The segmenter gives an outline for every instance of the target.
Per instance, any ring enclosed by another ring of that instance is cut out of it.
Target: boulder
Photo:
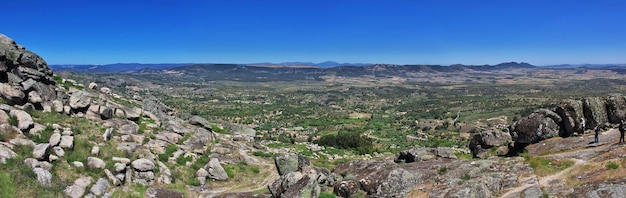
[[[208,177],[209,178],[217,180],[222,181],[228,180],[228,176],[226,172],[219,162],[220,161],[216,158],[214,158],[209,161],[209,162],[205,167],[205,168],[209,174]]]
[[[0,110],[0,124],[9,124],[9,117],[7,113],[6,115],[6,112],[2,110]]]
[[[342,197],[350,197],[360,191],[359,183],[353,180],[347,180],[345,181],[337,182],[333,187],[334,192],[338,195]]]
[[[207,178],[209,174],[208,172],[205,168],[201,168],[197,170],[195,174],[197,179],[198,179],[201,185],[204,185],[206,180],[206,176]]]
[[[539,109],[527,117],[521,119],[510,126],[510,134],[513,141],[517,144],[528,144],[537,142],[539,139],[537,135],[537,129],[541,126],[542,139],[547,139],[558,136],[561,129],[560,124],[562,120],[559,115],[550,110],[544,109]]]
[[[99,178],[95,184],[90,188],[90,192],[95,195],[99,196],[103,195],[106,191],[109,185],[108,181],[104,178]]]
[[[387,161],[359,160],[349,162],[341,164],[335,167],[333,171],[336,174],[348,176],[359,182],[359,187],[369,195],[367,196],[378,197],[404,197],[418,185],[435,176],[437,173],[431,170],[419,169],[421,168],[408,170],[395,163]]]
[[[159,173],[160,173],[157,179],[157,182],[161,184],[171,184],[173,179],[172,178],[172,174],[170,170],[165,164],[160,161],[157,161],[157,162],[159,166]]]
[[[97,89],[98,87],[98,86],[95,82],[91,82],[88,86],[89,89]]]
[[[0,144],[0,162],[1,164],[5,164],[6,163],[6,159],[11,159],[17,157],[17,154],[11,150],[11,149],[7,147],[2,144]]]
[[[282,197],[286,198],[289,197],[318,197],[320,193],[320,187],[315,178],[313,178],[307,174],[303,174],[299,172],[290,172],[285,175],[283,175],[278,179],[271,183],[268,188],[273,197],[281,198]]]
[[[63,192],[68,196],[74,198],[79,198],[83,196],[86,190],[86,187],[90,185],[92,181],[93,180],[89,177],[83,177],[76,179],[73,184],[74,185],[67,186]]]
[[[127,119],[132,121],[136,121],[139,120],[140,116],[141,109],[137,108],[134,108],[128,107],[124,109],[124,113],[125,113]]]
[[[145,195],[146,198],[163,198],[167,197],[168,198],[183,198],[185,197],[183,193],[167,189],[159,187],[151,187],[146,190]]]
[[[42,102],[43,102],[43,101],[40,94],[36,91],[32,91],[28,93],[28,100],[29,102],[34,104],[38,104]]]
[[[139,128],[139,126],[135,123],[129,123],[124,125],[123,125],[118,129],[118,133],[123,134],[128,134],[126,135],[135,134],[138,132]]]
[[[113,108],[105,107],[101,107],[100,110],[101,119],[104,120],[110,119],[113,118],[114,113],[115,109]]]
[[[155,164],[151,161],[147,159],[143,158],[135,160],[134,160],[131,164],[133,168],[141,172],[150,171],[154,170],[155,166]]]
[[[444,147],[436,148],[414,147],[400,152],[398,156],[394,161],[397,162],[402,162],[409,163],[422,161],[429,160],[435,158],[442,158],[457,159],[455,155],[454,156],[454,151],[450,148]]]
[[[74,143],[74,137],[72,136],[66,135],[62,135],[61,138],[61,140],[59,144],[60,147],[66,149],[73,149]]]
[[[101,152],[99,152],[100,150],[98,146],[96,145],[94,145],[91,150],[91,152],[90,150],[91,155],[96,155],[96,156]]]
[[[37,178],[37,182],[42,186],[46,188],[47,188],[51,187],[51,183],[52,175],[49,171],[42,168],[40,168],[36,167],[38,168],[33,168],[33,172],[36,174]]]
[[[24,164],[31,169],[35,169],[34,168],[40,167],[40,162],[37,160],[33,158],[27,158],[24,160]]]
[[[31,116],[26,112],[21,110],[15,109],[14,109],[10,111],[10,115],[16,118],[18,122],[17,127],[21,130],[25,132],[26,132],[32,128],[33,126],[34,128],[34,122]]]
[[[86,96],[89,94],[85,91],[81,90],[76,90],[70,95],[69,102],[69,106],[73,109],[81,111],[88,108],[91,103],[91,99],[90,99]]]
[[[622,94],[610,94],[605,97],[607,113],[608,121],[611,123],[620,123],[621,120],[625,120],[626,118],[626,100]]]
[[[583,101],[567,99],[560,102],[555,109],[556,113],[560,116],[562,120],[561,125],[562,128],[560,136],[563,137],[569,137],[575,133],[580,134],[584,133],[581,127],[581,120],[583,117]]]
[[[586,122],[585,129],[592,129],[596,127],[596,126],[605,127],[605,124],[608,123],[607,110],[607,106],[604,99],[597,97],[588,97],[583,100],[583,112]]]
[[[41,143],[43,144],[37,144],[34,148],[32,152],[34,158],[38,160],[45,161],[47,160],[50,154],[50,144],[46,143]]]
[[[104,133],[103,135],[103,139],[106,141],[110,140],[111,136],[113,132],[114,128],[110,127],[111,128],[107,128]]]
[[[0,94],[6,99],[16,104],[22,104],[24,101],[24,97],[26,96],[22,87],[22,86],[13,85],[6,83],[0,83]]]
[[[56,146],[60,144],[59,143],[61,142],[61,134],[59,133],[54,133],[50,136],[49,140],[49,144],[52,146]]]
[[[478,133],[474,134],[474,135],[469,144],[469,148],[472,153],[474,157],[481,158],[485,158],[492,155],[489,151],[496,146],[496,149],[506,149],[508,153],[508,148],[512,142],[511,136],[508,132],[504,132],[497,130],[488,130],[486,131],[482,131]],[[499,155],[503,155],[507,153],[501,154],[503,153],[496,153]]]
[[[56,146],[52,148],[53,152],[58,156],[61,157],[65,156],[65,152],[64,151],[61,147]]]
[[[105,175],[107,175],[108,179],[111,180],[111,181],[114,186],[118,186],[121,185],[122,181],[121,183],[122,180],[117,178],[117,177],[112,174],[108,169],[104,169]]]
[[[212,130],[212,127],[209,122],[205,119],[201,117],[197,116],[192,116],[189,120],[189,122],[190,124],[202,127],[208,130]]]
[[[105,169],[106,165],[106,164],[103,160],[96,157],[88,157],[87,162],[88,160],[87,165],[88,167],[94,169]]]
[[[277,154],[274,158],[275,164],[279,173],[279,175],[284,175],[290,172],[294,172],[302,170],[303,167],[311,165],[310,164],[310,162],[304,157],[296,154],[292,154],[286,153],[284,154]]]
[[[59,113],[63,113],[64,109],[64,107],[63,103],[59,100],[53,100],[52,103],[53,108],[55,112]]]

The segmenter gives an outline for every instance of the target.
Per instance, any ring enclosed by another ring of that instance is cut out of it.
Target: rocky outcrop
[[[207,170],[208,174],[208,178],[220,181],[223,181],[228,180],[228,176],[225,170],[224,169],[221,165],[218,159],[214,158],[209,161],[209,162],[204,168]]]
[[[336,182],[334,178],[327,169],[320,168],[312,166],[310,164],[306,158],[287,154],[281,157],[275,158],[275,164],[283,164],[279,160],[287,159],[291,162],[296,162],[296,171],[290,171],[282,172],[281,177],[268,185],[268,188],[273,197],[318,197],[320,194],[321,186],[332,186]],[[298,168],[298,161],[301,161],[300,165]],[[297,158],[303,158],[300,160]]]
[[[155,164],[151,161],[147,159],[143,158],[142,159],[138,159],[132,162],[131,164],[133,168],[141,172],[150,171],[154,170],[155,166]]]
[[[443,158],[456,159],[458,158],[454,155],[454,151],[450,148],[443,147],[435,148],[418,147],[414,147],[400,152],[396,159],[393,161],[398,162],[402,162],[409,163],[423,161],[432,159],[437,158]]]
[[[280,175],[285,175],[291,172],[301,171],[303,167],[311,165],[310,164],[310,162],[303,156],[295,154],[277,154],[274,158],[275,164]]]
[[[607,108],[605,102],[606,101],[599,97],[588,97],[583,100],[583,112],[585,119],[585,129],[592,129],[597,126],[604,127],[608,124],[608,117]]]
[[[27,50],[23,46],[19,45],[13,40],[0,33],[0,95],[15,104],[21,105],[29,102],[34,104],[38,109],[42,109],[42,103],[56,99],[55,82],[52,78],[52,72],[45,61],[37,55]]]
[[[574,134],[582,134],[583,132],[581,125],[581,120],[583,117],[583,101],[577,100],[568,99],[562,101],[557,106],[555,112],[560,116],[561,120],[561,126],[562,130],[559,136],[564,137],[568,137]]]
[[[510,147],[513,147],[512,143],[513,143],[512,139],[509,133],[497,130],[488,130],[475,133],[469,144],[469,148],[474,158],[486,158],[493,155],[504,155],[508,154]]]
[[[183,193],[159,187],[151,187],[146,190],[145,195],[146,198],[166,198],[164,197],[171,198],[183,198],[185,197]]]
[[[622,120],[626,120],[626,98],[621,94],[610,94],[605,97],[607,113],[607,115],[609,122],[614,123],[618,123]]]
[[[17,157],[17,154],[11,150],[11,149],[7,147],[2,144],[0,144],[0,164],[4,164],[6,163],[6,159],[11,159]]]
[[[353,180],[353,182],[358,183],[359,188],[369,196],[378,197],[404,197],[416,186],[422,183],[436,174],[434,171],[419,169],[408,169],[395,163],[386,161],[360,160],[357,160],[342,164],[335,167],[333,172],[343,176],[343,180],[341,182],[349,180]],[[340,185],[335,184],[336,191],[345,192]],[[352,196],[351,194],[346,197]]]
[[[92,179],[89,177],[82,177],[75,180],[73,185],[71,185],[65,188],[64,193],[68,196],[74,198],[79,198],[81,197],[85,194],[87,186],[88,186],[92,183]]]
[[[521,119],[510,126],[510,132],[512,140],[517,144],[528,144],[536,142],[540,139],[537,134],[537,129],[541,127],[541,131],[542,139],[546,139],[558,136],[561,129],[560,124],[562,120],[560,116],[554,112],[550,110],[546,109],[539,109],[527,117]]]

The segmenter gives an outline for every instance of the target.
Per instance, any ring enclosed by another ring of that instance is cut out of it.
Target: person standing
[[[537,142],[543,141],[542,140],[542,130],[543,126],[544,125],[540,124],[536,131],[537,137]]]
[[[580,124],[581,130],[581,135],[584,134],[585,129],[586,125],[585,119],[582,117],[581,118]]]
[[[624,124],[624,120],[622,120],[619,124],[619,143],[625,142],[624,141],[624,131],[626,131],[626,124]]]
[[[599,126],[596,126],[594,130],[595,132],[595,143],[597,144],[599,142],[599,138],[600,128]]]

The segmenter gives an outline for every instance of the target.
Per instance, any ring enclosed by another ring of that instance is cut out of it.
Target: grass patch
[[[17,117],[13,116],[9,116],[8,121],[8,123],[12,126],[16,126],[18,125],[18,121]]]
[[[32,148],[25,146],[15,146],[13,150],[19,155],[15,158],[9,159],[6,160],[7,164],[0,164],[0,197],[64,197],[63,189],[72,182],[70,181],[64,180],[56,174],[56,166],[50,171],[52,174],[51,187],[42,187],[37,181],[37,175],[27,166],[23,162],[26,156],[31,156]]]
[[[550,175],[561,171],[575,164],[574,163],[574,162],[570,160],[551,160],[543,157],[531,156],[527,153],[523,153],[519,155],[525,158],[525,159],[529,164],[531,168],[533,168],[535,174],[542,176]]]
[[[320,193],[319,198],[336,198],[337,196],[331,192],[327,191],[324,191]]]
[[[166,149],[165,153],[161,154],[158,154],[159,161],[166,162],[167,162],[169,158],[173,156],[173,153],[177,151],[178,149],[178,148],[175,144],[171,144],[167,146]]]
[[[212,128],[213,131],[217,133],[224,134],[231,134],[231,132],[229,130],[225,129],[223,129],[219,127],[215,124],[211,124]]]
[[[48,143],[50,139],[50,137],[53,133],[54,129],[50,126],[47,126],[46,128],[39,133],[39,135],[34,135],[30,134],[29,137],[32,140],[37,143]]]
[[[459,178],[465,181],[471,179],[471,176],[467,173],[465,173]]]
[[[254,151],[252,154],[255,156],[266,158],[270,158],[274,156],[274,154],[272,153],[268,153],[260,151]]]
[[[457,152],[455,153],[454,153],[457,158],[464,160],[469,160],[473,159],[473,157],[471,153],[465,153]]]

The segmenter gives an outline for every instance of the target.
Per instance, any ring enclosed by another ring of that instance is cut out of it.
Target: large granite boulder
[[[577,100],[567,99],[560,102],[555,109],[556,113],[560,116],[562,120],[561,125],[562,129],[559,135],[562,137],[569,137],[575,133],[580,134],[584,133],[581,127],[581,122],[583,118],[583,101]]]
[[[223,181],[228,180],[229,177],[228,176],[225,170],[221,165],[218,159],[216,158],[214,158],[209,161],[209,162],[204,168],[206,169],[209,174],[208,173],[208,178],[213,179],[220,181]]]
[[[151,161],[147,159],[143,158],[142,159],[138,159],[133,161],[131,164],[133,168],[141,172],[150,171],[154,170],[155,166],[155,164]]]
[[[430,170],[418,169],[408,169],[395,163],[388,161],[357,160],[341,164],[335,167],[333,171],[335,173],[344,176],[344,180],[353,180],[359,184],[361,190],[367,193],[368,196],[375,197],[404,197],[417,186],[435,175],[436,173]]]
[[[507,132],[496,130],[487,130],[474,134],[474,135],[469,144],[469,148],[473,156],[479,158],[486,158],[492,155],[503,155],[507,154],[511,146],[512,140],[511,135]],[[492,149],[498,152],[495,153],[489,153]]]
[[[10,115],[16,118],[17,118],[18,123],[17,127],[21,130],[23,131],[27,131],[34,127],[34,122],[31,116],[26,112],[21,110],[15,109],[10,111]]]
[[[302,156],[295,154],[283,153],[285,154],[278,154],[274,156],[275,164],[276,166],[280,175],[285,175],[290,172],[294,172],[302,170],[303,167],[311,165],[310,164],[310,162],[303,156]]]
[[[75,90],[70,96],[69,102],[69,106],[73,109],[79,111],[84,111],[88,108],[91,103],[91,99],[88,97],[88,93],[86,91],[80,90]]]
[[[608,122],[608,118],[607,107],[605,100],[599,97],[588,97],[583,100],[583,111],[585,119],[585,129],[592,129],[596,127],[596,126],[605,127]]]
[[[400,152],[396,159],[393,161],[398,162],[402,162],[409,163],[423,161],[432,159],[437,158],[446,158],[457,159],[452,149],[444,147],[436,148],[431,148],[421,147],[413,147],[409,149]]]
[[[546,109],[539,109],[527,117],[521,119],[510,126],[510,133],[513,141],[517,144],[528,144],[536,142],[540,139],[537,134],[537,129],[541,127],[541,131],[542,139],[547,139],[558,136],[561,129],[560,124],[562,120],[560,116],[554,112],[550,110]]]
[[[622,120],[626,120],[626,98],[621,94],[610,94],[606,96],[605,100],[606,102],[607,116],[610,123],[618,123]]]

